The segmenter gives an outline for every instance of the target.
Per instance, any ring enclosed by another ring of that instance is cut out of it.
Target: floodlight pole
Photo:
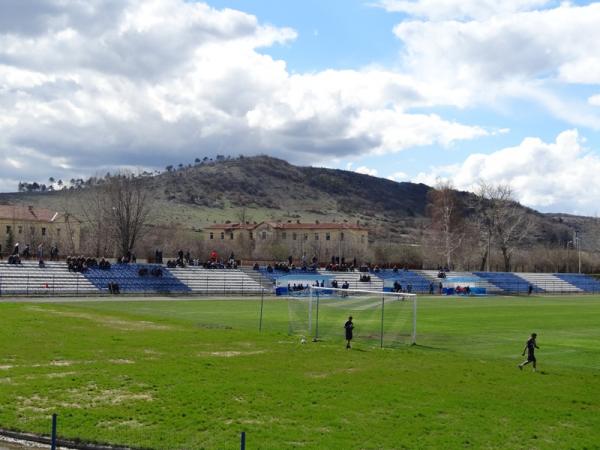
[[[581,240],[579,236],[577,231],[575,231],[575,237],[577,246],[578,256],[578,273],[581,274]]]

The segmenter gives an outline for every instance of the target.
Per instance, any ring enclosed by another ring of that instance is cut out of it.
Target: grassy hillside
[[[242,219],[259,222],[264,220],[339,221],[361,222],[371,228],[371,238],[378,241],[412,243],[419,242],[419,232],[428,221],[426,214],[428,188],[425,184],[401,183],[348,171],[320,168],[294,166],[282,160],[264,156],[203,163],[146,177],[142,181],[157,203],[150,221],[156,225],[175,225],[197,230],[211,224],[229,221],[236,222]],[[81,203],[86,201],[86,189],[45,193],[28,193],[0,194],[0,202],[29,204],[77,212]],[[572,229],[585,226],[585,221],[566,220],[562,217],[547,216],[523,207],[523,213],[530,215],[537,224],[532,236],[537,241],[554,242],[571,239]],[[458,196],[464,199],[470,195],[459,191]]]

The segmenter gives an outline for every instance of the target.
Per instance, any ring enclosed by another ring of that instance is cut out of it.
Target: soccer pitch
[[[323,316],[321,326],[339,330],[339,337],[302,345],[298,336],[290,336],[290,310],[286,299],[265,299],[262,332],[258,332],[260,303],[258,299],[180,301],[170,300],[39,303],[0,303],[0,427],[48,434],[51,414],[58,413],[59,437],[148,448],[181,449],[239,448],[239,432],[246,431],[248,448],[274,449],[491,448],[600,448],[600,297],[460,298],[418,298],[418,345],[379,349],[379,341],[363,337],[360,325],[375,319],[352,310],[357,331],[352,350],[345,350],[343,327],[348,311]],[[538,372],[517,369],[524,343],[531,332],[538,332]]]

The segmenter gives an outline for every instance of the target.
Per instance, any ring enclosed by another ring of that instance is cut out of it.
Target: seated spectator
[[[44,268],[46,267],[44,262],[41,258],[38,263],[38,267],[40,268]]]
[[[8,259],[8,264],[16,265],[21,264],[21,259],[19,255],[13,254],[14,255],[10,255]]]
[[[256,262],[253,266],[253,270],[257,270],[256,271],[260,270],[259,264],[257,263]]]
[[[144,276],[148,275],[148,269],[145,267],[141,267],[138,271],[138,275],[143,277]]]

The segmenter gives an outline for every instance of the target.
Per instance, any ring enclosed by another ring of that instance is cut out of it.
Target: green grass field
[[[239,433],[246,430],[249,449],[371,449],[462,448],[533,449],[600,448],[600,297],[439,299],[419,298],[418,345],[379,349],[377,341],[359,333],[352,351],[345,350],[342,326],[348,311],[322,318],[322,326],[341,330],[338,339],[333,332],[324,342],[301,345],[297,336],[289,336],[290,311],[285,300],[265,301],[263,331],[258,333],[259,301],[251,299],[214,301],[136,301],[53,303],[0,303],[0,427],[48,434],[51,413],[58,412],[60,437],[152,448],[211,449],[239,449]],[[538,372],[517,369],[525,339],[532,330],[538,332]],[[368,321],[367,312],[354,311],[357,330]]]

